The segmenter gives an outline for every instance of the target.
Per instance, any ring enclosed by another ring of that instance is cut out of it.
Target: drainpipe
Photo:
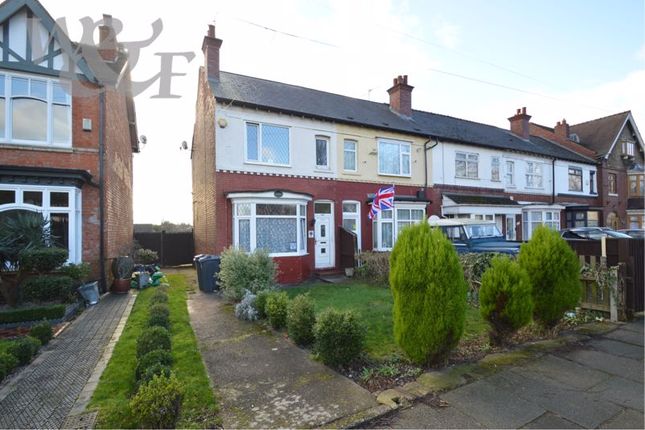
[[[551,203],[552,205],[555,204],[555,163],[556,159],[554,157],[552,160],[552,196]]]
[[[104,178],[105,163],[105,88],[100,88],[99,91],[99,208],[100,230],[100,242],[99,246],[100,260],[100,270],[101,284],[106,291],[108,290],[105,266],[105,198],[104,194],[105,190],[105,176]]]
[[[424,189],[424,195],[427,199],[426,191],[427,193],[428,181],[428,167],[427,152],[437,146],[439,143],[437,138],[435,138],[435,144],[431,146],[426,146],[432,141],[432,137],[428,137],[430,138],[423,144],[424,148],[424,172],[425,176]]]

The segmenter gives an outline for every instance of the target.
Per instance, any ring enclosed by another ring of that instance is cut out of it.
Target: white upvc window
[[[406,227],[421,222],[425,219],[425,204],[404,204],[400,203],[395,205],[393,210],[380,211],[375,219],[373,219],[373,249],[379,251],[386,251],[392,249],[400,232]]]
[[[581,168],[570,166],[568,169],[568,179],[569,191],[583,192],[583,171]]]
[[[361,249],[361,206],[360,202],[354,201],[342,201],[342,226],[356,234],[357,238],[357,250],[360,251]]]
[[[330,150],[329,137],[323,136],[316,136],[315,141],[315,150],[316,164],[316,168],[321,169],[330,169],[329,159],[330,161]]]
[[[53,237],[54,245],[67,249],[69,253],[68,262],[73,263],[80,263],[82,259],[82,235],[81,190],[74,187],[0,184],[0,221],[5,217],[9,217],[19,211],[38,212],[49,222],[50,231]]]
[[[457,178],[478,179],[478,154],[474,153],[456,152],[455,155],[455,174]]]
[[[560,230],[560,211],[555,210],[533,209],[523,210],[523,240],[529,240],[532,236],[536,228],[541,225],[544,225],[554,230]]]
[[[527,188],[543,188],[543,184],[542,165],[536,162],[527,162],[526,185]]]
[[[233,245],[243,251],[251,252],[257,249],[266,249],[272,257],[288,256],[298,256],[306,254],[306,223],[307,199],[295,199],[242,197],[233,199]]]
[[[353,140],[345,139],[343,145],[343,167],[345,171],[356,172],[358,163],[357,156],[357,141]]]
[[[491,158],[491,181],[499,182],[501,180],[500,177],[500,157],[496,156],[495,156]]]
[[[247,162],[289,167],[291,158],[290,155],[290,130],[288,127],[276,125],[251,122],[246,122],[246,133],[245,158]]]
[[[506,186],[511,187],[515,187],[515,165],[514,161],[508,160],[506,162],[506,169],[505,176]]]
[[[387,139],[379,139],[378,144],[378,173],[381,175],[411,177],[411,143]]]
[[[71,147],[72,137],[72,119],[71,84],[62,80],[28,75],[2,72],[0,76],[0,143],[43,146]]]

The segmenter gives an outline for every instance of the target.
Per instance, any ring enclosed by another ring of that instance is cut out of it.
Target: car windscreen
[[[464,227],[469,238],[474,239],[482,238],[501,237],[503,236],[495,224],[471,224],[469,225],[465,225]]]

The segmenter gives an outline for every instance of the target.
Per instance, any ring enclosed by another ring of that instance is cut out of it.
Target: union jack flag
[[[374,219],[377,215],[379,211],[392,209],[394,205],[395,188],[392,184],[392,186],[379,189],[374,198],[372,204],[370,211],[368,215],[369,219]]]

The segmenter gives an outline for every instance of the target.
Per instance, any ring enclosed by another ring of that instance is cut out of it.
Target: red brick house
[[[117,42],[110,16],[104,14],[103,25],[99,26],[100,43],[99,47],[74,44],[37,0],[6,0],[0,6],[0,206],[0,216],[9,216],[14,211],[38,211],[47,218],[60,244],[69,249],[69,261],[73,263],[87,262],[92,265],[94,278],[101,279],[103,288],[110,283],[109,261],[131,246],[133,231],[132,179],[132,156],[139,151],[135,110],[132,94],[127,54]]]

